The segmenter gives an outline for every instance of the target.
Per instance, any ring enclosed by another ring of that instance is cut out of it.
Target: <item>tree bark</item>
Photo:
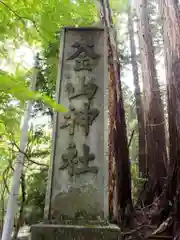
[[[138,127],[139,137],[138,142],[139,140],[139,169],[140,177],[146,177],[147,173],[146,164],[146,157],[145,138],[145,129],[144,118],[143,107],[140,88],[139,81],[138,64],[136,58],[136,49],[134,35],[133,16],[133,12],[131,7],[131,3],[129,0],[128,17],[128,27],[130,44],[131,56],[131,61],[133,73],[134,85],[135,88],[134,93],[136,104],[136,111],[138,123]]]
[[[168,105],[168,109],[169,131],[169,140],[170,166],[172,167],[174,164],[180,151],[180,119],[180,60],[180,22],[179,7],[177,3],[173,0],[159,0],[159,4],[161,12],[163,23],[163,31],[164,43],[165,55],[166,71],[167,83]]]
[[[163,33],[164,41],[165,59],[166,71],[167,85],[168,105],[169,139],[169,169],[168,173],[169,179],[167,193],[168,191],[167,197],[169,201],[173,202],[174,208],[174,214],[178,223],[180,220],[180,208],[179,204],[180,194],[180,14],[180,10],[179,6],[178,1],[170,0],[159,0],[159,7],[161,12],[161,16],[163,25]]]
[[[21,204],[19,212],[19,214],[16,225],[15,226],[14,234],[13,235],[12,240],[17,240],[19,231],[24,222],[23,218],[24,210],[24,206],[26,199],[26,190],[25,177],[24,173],[22,173],[21,178],[21,193],[22,191],[21,195],[22,193],[21,200]]]
[[[108,97],[109,95],[108,104],[108,108],[110,121],[109,132],[109,162],[111,166],[115,162],[116,186],[117,208],[117,221],[118,225],[125,225],[128,218],[128,214],[132,207],[131,188],[131,179],[129,159],[128,144],[126,131],[126,127],[125,114],[123,100],[121,84],[120,77],[120,65],[118,60],[117,47],[117,43],[114,35],[113,22],[110,8],[109,4],[109,0],[101,0],[101,18],[107,32],[108,59],[108,70],[109,76]],[[109,173],[109,178],[111,182],[112,176],[112,166]]]
[[[137,0],[136,3],[136,8],[138,19],[140,55],[141,55],[141,63],[143,83],[144,99],[145,122],[146,138],[147,160],[148,176],[150,184],[151,192],[155,193],[158,195],[161,193],[166,175],[166,170],[165,165],[167,161],[165,134],[164,113],[163,108],[157,76],[155,64],[155,57],[151,31],[150,29],[148,8],[147,4],[147,0]],[[148,199],[151,201],[154,199]]]

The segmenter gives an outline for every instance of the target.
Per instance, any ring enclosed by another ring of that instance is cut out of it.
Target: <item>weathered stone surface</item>
[[[34,240],[121,240],[120,233],[120,229],[117,227],[113,225],[105,226],[83,226],[63,225],[33,225],[31,229],[31,239]]]
[[[46,201],[45,214],[46,218],[57,224],[68,222],[75,223],[73,222],[83,223],[93,221],[106,222],[108,219],[108,168],[107,153],[108,149],[107,134],[107,106],[108,96],[106,95],[108,86],[107,81],[107,60],[106,37],[104,29],[94,28],[79,29],[65,28],[64,34],[61,35],[62,43],[60,62],[60,73],[57,83],[57,101],[69,109],[69,113],[64,114],[58,113],[55,117],[53,140],[53,146],[51,163],[52,163],[49,176],[49,183]]]

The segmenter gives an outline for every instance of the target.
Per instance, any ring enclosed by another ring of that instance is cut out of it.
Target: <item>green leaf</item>
[[[64,113],[68,111],[68,109],[67,109],[63,106],[60,104],[58,104],[53,100],[47,96],[43,96],[37,95],[37,100],[42,100],[45,104],[49,106],[55,110],[59,112],[64,112]]]

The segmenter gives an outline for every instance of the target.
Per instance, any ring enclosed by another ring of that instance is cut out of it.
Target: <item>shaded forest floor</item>
[[[180,220],[179,222],[180,216],[179,212],[180,206],[180,192],[178,191],[173,192],[173,184],[176,189],[176,185],[173,176],[171,179],[167,179],[166,183],[164,186],[163,190],[159,196],[154,197],[152,203],[148,205],[148,201],[152,201],[148,195],[147,185],[140,194],[138,200],[134,206],[132,211],[126,214],[127,218],[125,225],[129,227],[123,229],[123,235],[124,239],[167,239],[180,240]]]

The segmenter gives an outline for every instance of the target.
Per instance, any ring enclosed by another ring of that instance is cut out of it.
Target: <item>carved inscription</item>
[[[77,113],[74,107],[72,106],[71,105],[69,111],[66,115],[65,113],[64,119],[64,123],[62,125],[61,123],[60,129],[63,129],[68,127],[69,129],[69,135],[74,135],[75,125],[76,121],[76,117]]]
[[[68,147],[66,151],[62,156],[62,159],[63,163],[60,167],[59,169],[61,170],[68,169],[68,172],[71,177],[75,175],[78,175],[90,172],[92,173],[96,173],[98,172],[98,168],[94,166],[91,167],[89,166],[89,162],[95,160],[95,155],[91,153],[90,154],[90,149],[88,145],[84,144],[83,145],[83,156],[78,156],[78,151],[77,153],[76,145],[73,143],[71,143]],[[78,168],[78,163],[82,164],[80,165],[82,166]]]
[[[91,104],[85,103],[84,104],[84,109],[83,109],[79,111],[79,116],[80,124],[83,128],[84,126],[85,135],[88,136],[89,132],[89,126],[92,125],[93,121],[95,120],[99,113],[98,109],[92,108],[91,110],[90,105]]]
[[[84,128],[85,135],[86,137],[89,133],[89,126],[92,125],[93,121],[95,120],[99,113],[98,109],[94,108],[91,109],[89,103],[84,103],[84,109],[77,110],[73,107],[71,105],[70,110],[64,117],[64,123],[59,127],[62,129],[69,127],[69,133],[70,135],[74,135],[75,125],[80,126]]]
[[[92,44],[77,43],[79,42],[76,43],[72,45],[72,47],[77,49],[76,50],[67,60],[71,60],[76,59],[75,61],[75,65],[74,70],[77,71],[85,70],[92,71],[93,66],[96,64],[96,60],[100,57],[99,55],[95,53],[93,47],[95,46]]]
[[[68,82],[66,85],[66,90],[68,94],[68,96],[70,100],[76,98],[80,96],[84,96],[87,97],[88,100],[92,100],[97,91],[98,87],[94,82],[95,80],[96,79],[92,77],[86,84],[86,80],[88,78],[84,76],[84,77],[79,78],[80,81],[78,86],[72,84],[74,83]]]
[[[77,156],[78,154],[76,149],[76,145],[74,143],[70,143],[66,151],[62,156],[62,160],[63,162],[62,166],[59,169],[61,170],[68,169],[69,175],[72,176],[74,175],[75,170],[75,166],[78,162]]]
[[[89,133],[89,126],[92,125],[93,121],[95,120],[99,113],[99,110],[95,108],[90,109],[92,108],[90,108],[90,104],[86,103],[84,103],[84,110],[79,112],[82,114],[82,125],[84,125],[86,137]]]
[[[75,82],[70,81],[70,76],[65,77],[69,80],[68,81],[65,86],[65,90],[68,94],[68,97],[70,101],[70,105],[69,112],[64,115],[64,121],[59,128],[63,129],[68,128],[70,137],[75,136],[75,127],[79,126],[83,128],[85,136],[88,136],[90,128],[99,113],[98,109],[91,107],[91,101],[96,93],[99,87],[95,84],[95,77],[82,76],[78,76],[74,81]],[[95,154],[90,153],[90,149],[88,145],[83,144],[83,153],[79,156],[76,146],[73,141],[67,148],[61,157],[62,159],[62,164],[59,169],[63,170],[67,169],[70,176],[78,175],[90,172],[95,174],[98,172],[98,168],[94,166],[89,166],[89,163],[95,159]],[[74,70],[79,71],[84,70],[91,71],[97,62],[100,57],[94,50],[94,44],[89,44],[80,43],[76,43],[71,46],[77,50],[66,60],[75,60]],[[87,97],[88,103],[84,102],[84,106],[81,110],[73,106],[72,101],[76,98],[81,96]]]
[[[90,153],[90,149],[88,145],[84,144],[83,145],[83,156],[79,157],[79,161],[81,162],[82,166],[82,167],[77,169],[76,172],[76,174],[81,174],[89,172],[93,173],[97,173],[98,172],[98,168],[96,167],[89,167],[89,162],[95,160],[95,155]]]

